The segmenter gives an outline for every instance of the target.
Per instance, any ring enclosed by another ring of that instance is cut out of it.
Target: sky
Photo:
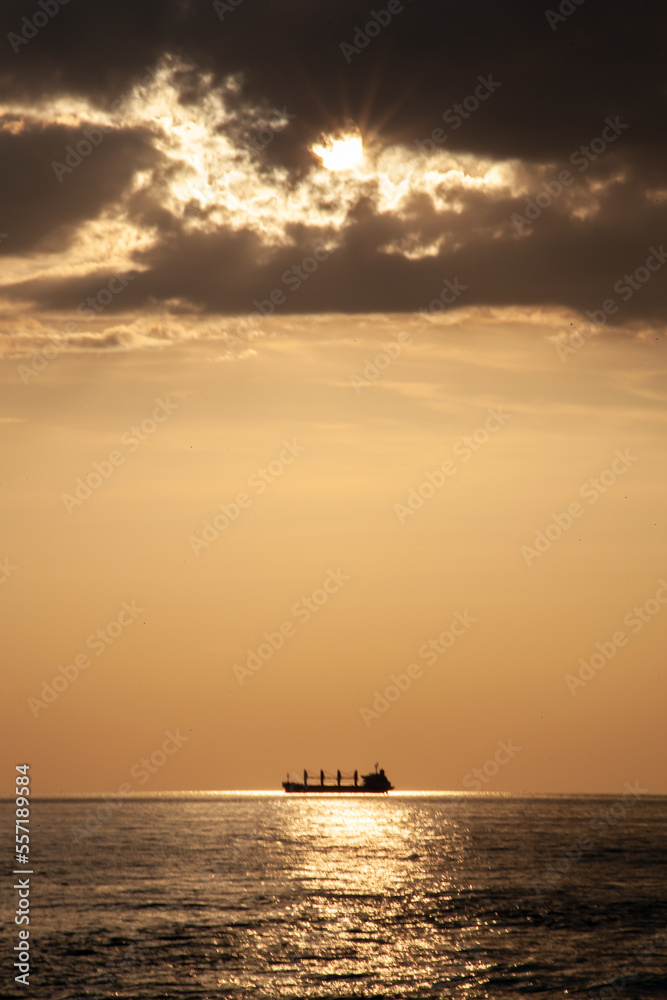
[[[0,433],[3,454],[0,584],[7,697],[2,699],[3,794],[9,794],[15,764],[29,763],[36,794],[279,788],[287,773],[368,771],[378,760],[398,790],[624,794],[627,785],[665,794],[664,651],[667,605],[665,498],[666,248],[664,14],[658,4],[563,0],[557,5],[392,1],[386,4],[175,0],[6,2],[2,10],[0,81]]]

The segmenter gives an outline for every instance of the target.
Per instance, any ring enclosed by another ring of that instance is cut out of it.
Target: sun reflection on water
[[[383,797],[357,795],[352,799],[345,796],[333,796],[286,803],[285,819],[289,821],[291,837],[300,844],[299,856],[300,864],[293,877],[310,882],[315,887],[347,893],[376,893],[417,891],[424,868],[423,861],[428,861],[429,881],[432,886],[433,858],[424,859],[414,850],[415,838],[415,804],[392,801],[391,808]],[[443,826],[440,847],[443,861],[441,889],[452,888],[466,844],[465,829],[458,824],[449,823]]]

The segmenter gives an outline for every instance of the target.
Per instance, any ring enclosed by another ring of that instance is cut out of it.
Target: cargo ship
[[[288,777],[281,785],[286,793],[304,793],[313,794],[332,793],[337,794],[360,793],[385,793],[394,789],[382,768],[379,771],[376,763],[374,772],[362,776],[360,785],[358,771],[354,771],[353,775],[342,775],[339,769],[335,775],[325,775],[324,771],[320,770],[319,775],[309,775],[305,769],[303,775],[303,782],[291,781],[288,773]],[[343,781],[353,780],[353,784],[343,784]]]

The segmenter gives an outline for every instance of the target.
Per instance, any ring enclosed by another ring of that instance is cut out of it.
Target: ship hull
[[[383,794],[394,788],[390,785],[385,788],[373,788],[361,786],[347,785],[306,785],[290,782],[283,782],[283,787],[286,793],[293,794]]]

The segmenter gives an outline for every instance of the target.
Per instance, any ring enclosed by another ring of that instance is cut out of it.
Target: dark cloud
[[[107,311],[132,311],[173,299],[188,302],[198,311],[231,314],[252,312],[279,290],[276,313],[410,311],[425,307],[439,293],[445,278],[457,279],[466,289],[456,304],[466,308],[475,305],[548,304],[586,310],[598,309],[603,301],[614,298],[620,308],[608,320],[610,326],[642,319],[658,323],[664,316],[666,268],[641,273],[635,288],[623,279],[643,267],[652,248],[666,250],[661,234],[667,231],[667,209],[635,197],[631,188],[609,189],[599,214],[585,222],[548,210],[520,237],[509,221],[510,213],[522,206],[504,198],[493,202],[476,193],[467,197],[468,212],[439,214],[420,205],[420,213],[403,220],[391,214],[376,215],[368,202],[359,205],[339,247],[327,256],[320,248],[315,265],[313,255],[324,233],[297,226],[289,232],[295,244],[268,253],[255,232],[182,233],[175,229],[135,259],[140,271]],[[35,280],[6,290],[12,295],[35,300],[44,306],[68,310],[105,287],[113,274],[98,269],[85,277],[56,281]],[[455,244],[458,230],[466,245],[415,261],[382,248],[416,233],[416,240],[428,241],[440,231],[450,231]],[[487,233],[495,227],[505,227],[504,239],[490,239]]]
[[[9,237],[0,250],[13,254],[37,250],[55,253],[63,252],[74,238],[79,225],[87,220],[97,218],[106,206],[115,204],[127,189],[136,171],[154,165],[159,158],[146,134],[138,130],[118,130],[105,134],[93,124],[72,128],[55,125],[44,127],[28,122],[24,130],[16,134],[0,130],[0,220]]]
[[[242,0],[219,16],[212,2],[145,0],[141,3],[70,0],[15,53],[9,40],[0,75],[1,99],[84,96],[106,109],[170,52],[191,66],[180,78],[182,101],[201,101],[204,73],[220,82],[237,73],[242,86],[230,100],[234,118],[224,127],[236,143],[245,143],[274,107],[295,116],[255,158],[267,168],[286,165],[294,182],[313,164],[307,146],[319,130],[353,119],[385,142],[415,148],[441,126],[448,130],[446,149],[500,159],[552,165],[544,179],[571,165],[570,154],[599,135],[609,117],[627,124],[615,147],[575,176],[572,186],[520,234],[510,216],[524,213],[527,198],[460,190],[461,212],[440,210],[422,193],[399,215],[380,212],[367,197],[361,198],[338,237],[341,246],[293,291],[282,276],[312,253],[323,230],[291,226],[292,246],[269,249],[249,230],[191,233],[161,203],[158,191],[136,195],[128,208],[134,220],[156,232],[156,245],[134,258],[142,273],[108,309],[135,309],[176,298],[206,312],[245,313],[277,287],[287,293],[281,312],[413,310],[428,303],[448,276],[468,285],[461,305],[550,304],[593,310],[609,297],[620,300],[612,285],[643,265],[650,249],[667,238],[664,198],[665,108],[664,12],[657,0],[634,5],[598,0],[559,3],[568,15],[550,25],[543,6],[528,0],[511,4],[405,0],[401,11],[356,53],[340,45],[364,42],[356,31],[387,3]],[[92,156],[59,184],[48,163],[81,138],[80,131],[55,126],[0,136],[0,228],[12,235],[11,253],[66,246],[76,226],[118,201],[136,171],[158,163],[147,133],[125,130],[108,135]],[[54,308],[70,309],[110,278],[96,264],[89,277],[47,282],[37,280],[4,290]],[[664,269],[622,301],[609,323],[665,319]],[[501,84],[457,129],[443,124],[443,113],[473,93],[480,76]],[[11,0],[3,6],[3,35],[18,31],[34,7]],[[416,260],[386,249],[426,246],[442,236],[445,240],[438,255]],[[571,212],[577,198],[598,200],[596,211],[579,217]],[[533,172],[533,198],[543,176]]]
[[[664,131],[660,126],[666,95],[662,52],[666,12],[658,0],[644,0],[632,6],[613,0],[558,1],[574,11],[552,30],[544,12],[559,5],[523,0],[504,6],[493,0],[452,3],[435,0],[405,0],[402,10],[356,54],[343,55],[341,43],[354,43],[355,29],[372,20],[369,11],[386,9],[383,0],[373,6],[353,0],[314,4],[309,0],[243,0],[220,18],[210,0],[113,0],[71,0],[15,54],[8,42],[0,78],[0,93],[4,98],[63,93],[86,95],[104,105],[127,90],[168,51],[221,78],[231,73],[243,73],[246,95],[253,104],[286,105],[308,125],[320,120],[341,121],[347,116],[366,121],[409,143],[440,125],[442,112],[474,90],[478,75],[493,74],[503,85],[491,104],[470,119],[452,141],[454,147],[497,156],[543,159],[564,153],[594,135],[591,131],[607,114],[620,114],[632,121],[630,144],[655,149],[664,145]],[[3,36],[20,29],[22,20],[33,8],[22,0],[3,4]],[[277,143],[266,154],[278,154]]]

